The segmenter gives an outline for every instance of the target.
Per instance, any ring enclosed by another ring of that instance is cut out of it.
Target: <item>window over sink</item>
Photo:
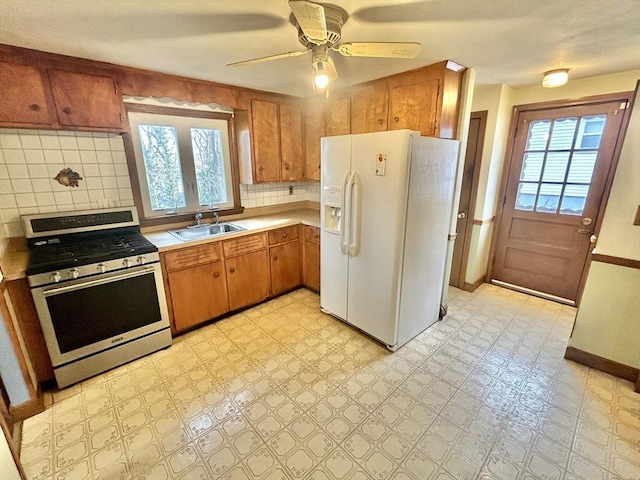
[[[131,134],[131,146],[135,159],[142,208],[145,219],[164,219],[175,221],[174,215],[191,214],[197,211],[232,209],[239,205],[237,182],[234,178],[235,161],[231,147],[232,125],[232,114],[134,104],[126,104]]]

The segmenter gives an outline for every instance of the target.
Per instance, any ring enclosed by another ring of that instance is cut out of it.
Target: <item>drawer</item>
[[[165,253],[163,256],[167,271],[171,271],[189,267],[205,263],[216,261],[221,259],[221,250],[219,242],[215,242],[193,247],[184,248],[173,252]]]
[[[305,240],[310,241],[316,243],[320,243],[320,232],[319,228],[305,225],[303,228],[304,230],[304,236]]]
[[[226,257],[230,257],[252,252],[255,251],[266,248],[266,235],[262,233],[258,234],[244,236],[222,242],[224,255]]]
[[[294,240],[299,239],[298,225],[293,225],[295,226],[286,227],[268,231],[269,239],[269,244],[273,245]]]

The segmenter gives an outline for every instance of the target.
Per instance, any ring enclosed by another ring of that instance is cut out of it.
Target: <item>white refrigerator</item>
[[[321,309],[363,331],[395,351],[438,320],[445,268],[448,231],[452,208],[458,148],[458,141],[419,136],[418,132],[398,130],[392,131],[321,138]]]

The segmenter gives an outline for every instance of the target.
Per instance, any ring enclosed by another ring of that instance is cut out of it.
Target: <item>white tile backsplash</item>
[[[104,207],[108,201],[111,206],[133,206],[133,200],[122,138],[115,134],[80,132],[1,129],[0,134],[0,215],[2,221],[2,236],[8,237],[24,235],[19,215],[81,210]],[[62,168],[71,168],[83,177],[76,188],[61,185],[53,179]]]
[[[133,206],[133,197],[122,137],[113,134],[82,132],[0,129],[0,217],[1,221],[0,237],[20,236],[24,234],[19,215],[81,210],[104,207],[108,201],[111,206]],[[283,183],[259,185],[240,185],[241,203],[246,208],[259,207],[303,201],[320,202],[320,187],[318,183]],[[63,168],[71,168],[82,176],[78,187],[65,187],[52,178]],[[289,194],[290,185],[293,189],[293,194]]]

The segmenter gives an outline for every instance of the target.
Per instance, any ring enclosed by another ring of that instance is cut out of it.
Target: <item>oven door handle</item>
[[[136,271],[128,271],[124,273],[114,275],[107,278],[103,277],[99,279],[87,281],[81,281],[72,285],[49,288],[43,291],[45,297],[90,287],[102,285],[113,282],[142,275],[148,273],[154,273],[156,267],[150,266],[146,266],[135,270]]]

